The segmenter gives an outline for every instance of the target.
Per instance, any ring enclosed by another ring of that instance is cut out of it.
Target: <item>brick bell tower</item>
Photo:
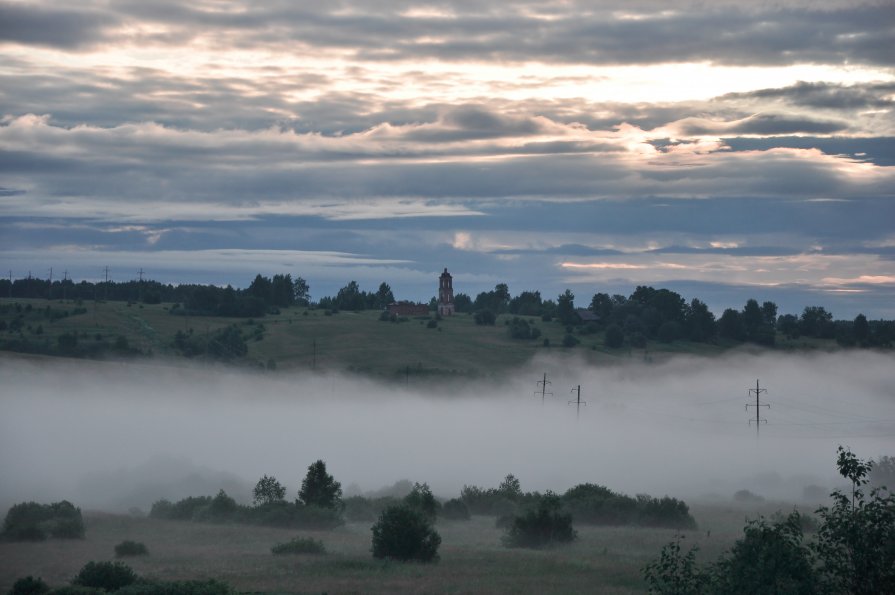
[[[439,287],[437,313],[442,316],[451,316],[454,312],[454,297],[452,285],[452,277],[445,268],[443,273],[439,276]]]

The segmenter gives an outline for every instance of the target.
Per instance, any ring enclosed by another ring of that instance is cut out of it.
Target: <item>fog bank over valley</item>
[[[133,505],[147,510],[155,499],[215,494],[221,487],[239,501],[249,502],[253,484],[263,474],[277,476],[293,499],[309,464],[320,458],[346,490],[374,490],[403,479],[428,483],[438,496],[455,497],[465,483],[494,488],[508,472],[518,476],[523,489],[561,492],[578,483],[593,482],[627,494],[645,493],[686,498],[729,498],[741,488],[772,499],[801,500],[808,485],[829,489],[841,484],[835,470],[836,446],[847,445],[862,459],[895,454],[895,396],[892,386],[893,355],[863,352],[799,355],[738,353],[714,359],[678,357],[664,363],[633,362],[612,367],[579,367],[570,361],[537,360],[503,380],[453,386],[423,383],[385,385],[350,376],[243,372],[221,369],[188,369],[148,364],[120,364],[10,358],[0,361],[0,506],[24,500],[51,501],[67,499],[82,507],[124,511]],[[760,415],[768,421],[757,435],[747,390],[758,380],[766,390]],[[545,370],[551,383],[544,401],[533,393]],[[580,384],[583,404],[577,416],[572,390]]]

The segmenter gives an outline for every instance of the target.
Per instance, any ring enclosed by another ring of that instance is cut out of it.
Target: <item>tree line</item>
[[[607,347],[645,347],[648,340],[664,342],[683,340],[698,342],[735,341],[774,346],[778,332],[789,338],[809,337],[835,340],[844,346],[889,347],[895,340],[895,320],[869,320],[863,313],[850,320],[837,320],[823,306],[808,306],[799,314],[779,314],[776,302],[748,299],[742,309],[727,308],[717,318],[698,297],[687,301],[679,294],[669,289],[638,285],[629,296],[596,292],[583,306],[576,306],[574,294],[568,288],[554,299],[544,299],[538,290],[526,290],[513,297],[506,283],[497,283],[493,290],[480,292],[474,298],[462,292],[454,296],[455,312],[473,314],[478,324],[494,324],[499,315],[538,317],[545,321],[555,320],[566,326],[570,336],[604,332]],[[171,285],[148,280],[98,282],[42,279],[34,277],[0,281],[0,297],[87,300],[113,300],[149,303],[174,303],[171,313],[199,316],[258,317],[292,306],[304,306],[336,311],[383,310],[397,299],[388,283],[382,282],[376,291],[364,291],[355,280],[350,281],[333,295],[312,300],[308,282],[300,276],[279,273],[269,278],[258,273],[245,289],[196,284]],[[532,338],[519,323],[514,328],[516,338]],[[431,297],[429,304],[435,310],[436,298]]]

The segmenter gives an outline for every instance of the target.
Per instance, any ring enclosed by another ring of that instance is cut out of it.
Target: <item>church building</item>
[[[452,277],[445,268],[439,279],[439,285],[437,311],[440,316],[451,316],[454,312],[454,297],[452,285]]]

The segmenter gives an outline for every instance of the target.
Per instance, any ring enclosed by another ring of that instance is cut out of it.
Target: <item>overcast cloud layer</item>
[[[597,291],[629,293],[637,283],[665,286],[705,300],[714,308],[741,307],[747,297],[776,300],[787,311],[811,304],[827,305],[838,317],[895,317],[895,66],[895,6],[890,2],[675,2],[591,2],[341,1],[313,9],[286,2],[201,2],[0,2],[0,266],[18,276],[67,270],[74,278],[96,278],[107,264],[116,280],[132,279],[140,267],[156,280],[247,284],[255,273],[289,273],[307,278],[315,297],[332,293],[353,278],[368,290],[387,280],[399,298],[427,299],[434,293],[436,273],[446,266],[455,274],[455,288],[471,295],[505,281],[513,293],[536,288],[549,298],[570,286],[583,304]]]

